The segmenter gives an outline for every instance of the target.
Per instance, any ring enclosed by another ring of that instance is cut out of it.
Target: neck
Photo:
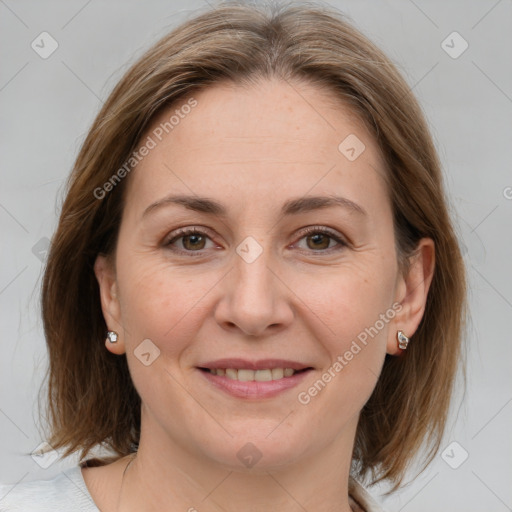
[[[260,462],[250,469],[220,464],[174,442],[170,442],[167,436],[155,429],[150,432],[142,427],[138,453],[130,461],[123,476],[118,510],[143,512],[153,510],[225,512],[235,510],[248,510],[248,504],[252,504],[250,510],[279,510],[283,512],[302,510],[314,510],[318,512],[350,512],[348,489],[349,472],[356,424],[352,425],[349,433],[343,433],[331,443],[312,455],[304,455],[294,463],[279,467],[264,464],[264,453]]]

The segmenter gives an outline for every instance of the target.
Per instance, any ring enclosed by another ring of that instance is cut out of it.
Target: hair
[[[118,458],[133,452],[139,441],[141,400],[131,380],[126,358],[114,355],[103,347],[107,327],[102,313],[99,290],[93,267],[98,254],[115,255],[128,175],[99,200],[96,193],[130,157],[158,113],[197,91],[224,81],[240,84],[254,84],[259,80],[272,78],[311,84],[330,91],[362,121],[373,136],[383,157],[393,214],[397,256],[403,272],[423,236],[435,241],[435,268],[422,320],[406,353],[399,357],[387,355],[376,387],[361,412],[353,452],[353,475],[373,483],[386,479],[398,488],[414,457],[422,456],[426,468],[440,448],[461,358],[466,306],[466,280],[463,260],[448,211],[440,163],[422,111],[407,84],[389,58],[347,21],[339,11],[310,3],[264,7],[232,1],[196,14],[157,42],[125,73],[101,108],[79,152],[67,185],[58,226],[51,242],[42,285],[42,315],[49,356],[46,420],[51,431],[47,441],[54,449],[65,448],[64,457],[78,451],[82,460],[95,446],[107,447]]]

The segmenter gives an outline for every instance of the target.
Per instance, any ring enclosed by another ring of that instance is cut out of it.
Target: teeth
[[[295,370],[291,368],[279,368],[258,370],[244,369],[233,369],[230,368],[226,369],[209,369],[210,373],[221,376],[225,376],[230,379],[242,381],[258,381],[262,382],[266,381],[279,380],[285,377],[291,377],[295,372]]]
[[[225,372],[225,376],[231,379],[238,379],[238,371],[235,369],[226,369]]]
[[[281,368],[275,368],[271,370],[272,376],[272,380],[277,380],[283,378],[284,374],[284,370]],[[292,369],[292,373],[293,375],[293,371]]]
[[[255,373],[260,373],[249,369],[239,369],[237,372],[237,376],[239,381],[251,381],[255,380]]]

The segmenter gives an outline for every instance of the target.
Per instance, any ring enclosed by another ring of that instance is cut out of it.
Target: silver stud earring
[[[107,338],[110,343],[117,343],[118,339],[118,333],[114,331],[108,331],[107,334]]]
[[[397,335],[398,347],[403,350],[407,349],[408,344],[410,340],[410,338],[405,335],[402,330],[398,330]]]

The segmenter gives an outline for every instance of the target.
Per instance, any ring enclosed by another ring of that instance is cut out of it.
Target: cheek
[[[216,282],[212,276],[204,275],[193,277],[181,274],[164,262],[142,255],[125,258],[118,266],[118,279],[120,284],[121,312],[125,334],[126,354],[133,382],[143,401],[156,407],[164,403],[174,404],[181,403],[182,388],[175,382],[183,355],[192,349],[192,343],[204,320],[205,309],[201,307],[202,300]],[[142,354],[149,352],[148,361],[144,361]]]
[[[314,337],[320,341],[327,356],[319,378],[325,377],[314,389],[302,389],[306,394],[302,403],[310,401],[318,406],[319,415],[324,418],[332,414],[333,423],[339,421],[338,411],[342,410],[348,414],[356,414],[372,393],[382,366],[386,352],[386,341],[389,334],[389,325],[395,315],[393,304],[394,278],[395,267],[392,259],[378,258],[370,258],[364,263],[348,265],[321,279],[303,279],[302,295],[307,298],[303,313],[311,319],[310,324],[318,326]]]
[[[331,350],[342,350],[345,344],[379,320],[380,316],[391,308],[394,294],[395,266],[392,259],[379,258],[374,255],[363,255],[356,261],[355,259],[337,267],[302,275],[289,276],[289,281],[293,281],[291,287],[304,302],[303,313],[314,319],[324,335],[321,339],[330,345]]]
[[[173,265],[160,254],[131,252],[127,250],[123,259],[118,262],[117,269],[121,300],[121,313],[125,335],[127,356],[132,368],[137,372],[140,366],[134,356],[134,352],[143,340],[150,339],[159,349],[158,367],[164,366],[170,370],[175,369],[189,361],[195,348],[194,341],[198,339],[202,327],[207,316],[212,314],[212,298],[226,270],[222,270],[191,265],[180,267]],[[137,374],[133,373],[133,379],[137,379]]]
[[[132,266],[126,266],[126,276],[120,275],[119,279],[124,281],[122,292],[122,316],[126,326],[131,332],[147,337],[151,334],[157,339],[168,336],[179,330],[181,336],[194,317],[195,305],[200,306],[201,299],[214,284],[214,280],[204,276],[191,279],[190,274],[186,276],[181,276],[164,264],[148,264],[142,263],[136,268]]]

